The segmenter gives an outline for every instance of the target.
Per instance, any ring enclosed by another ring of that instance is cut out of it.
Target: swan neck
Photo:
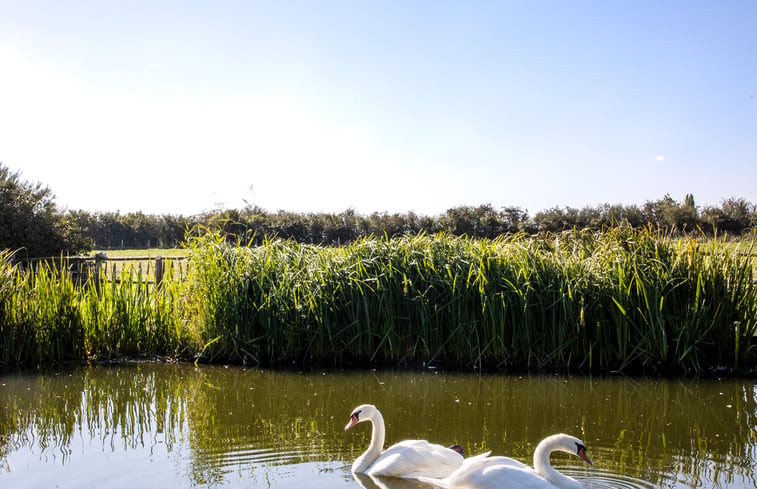
[[[380,412],[376,412],[376,414],[371,422],[372,422],[372,433],[371,442],[367,451],[375,452],[377,457],[382,451],[385,440],[385,424],[382,416]]]
[[[570,489],[581,488],[582,486],[578,481],[562,474],[552,467],[550,461],[550,456],[552,452],[558,450],[556,441],[548,439],[542,441],[537,447],[534,453],[534,468],[537,473],[545,479],[557,487],[563,489]]]
[[[371,420],[372,430],[371,441],[367,449],[353,464],[353,471],[362,473],[370,467],[381,454],[385,439],[385,425],[382,415],[377,411]]]

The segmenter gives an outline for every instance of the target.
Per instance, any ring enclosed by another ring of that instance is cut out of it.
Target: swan
[[[385,426],[383,418],[380,412],[374,405],[365,404],[355,408],[344,431],[348,430],[358,423],[369,420],[372,424],[372,432],[371,441],[367,450],[355,460],[352,466],[352,473],[363,473],[373,476],[384,476],[406,478],[415,478],[423,476],[435,479],[445,478],[451,474],[464,462],[464,456],[454,449],[431,443],[425,440],[407,440],[399,442],[382,451],[385,438]]]
[[[534,453],[534,464],[533,468],[511,458],[499,456],[491,457],[471,457],[446,478],[436,479],[421,476],[418,480],[444,488],[491,489],[502,487],[513,489],[578,489],[583,487],[581,483],[560,473],[551,466],[549,456],[554,451],[562,451],[576,455],[591,465],[591,461],[586,454],[586,447],[580,439],[566,434],[556,434],[543,439],[537,446]]]

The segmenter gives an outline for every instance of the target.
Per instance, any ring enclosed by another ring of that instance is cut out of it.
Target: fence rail
[[[189,256],[143,256],[109,257],[104,253],[99,253],[94,256],[80,256],[42,257],[18,259],[15,262],[28,267],[38,267],[42,263],[52,264],[60,268],[66,268],[73,278],[81,283],[88,281],[89,277],[95,275],[109,282],[121,282],[123,272],[129,265],[141,276],[145,276],[144,282],[158,286],[163,282],[168,266],[172,267],[173,275],[183,281],[186,277],[189,264],[182,267],[182,263],[189,260]],[[99,280],[94,282],[99,285]]]

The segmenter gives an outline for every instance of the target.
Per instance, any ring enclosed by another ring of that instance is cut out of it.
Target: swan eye
[[[576,443],[577,448],[577,452],[579,455],[582,451],[585,452],[586,452],[586,447],[583,445],[579,443]]]
[[[349,417],[357,419],[356,420],[356,422],[359,421],[359,415],[361,411],[356,411]]]

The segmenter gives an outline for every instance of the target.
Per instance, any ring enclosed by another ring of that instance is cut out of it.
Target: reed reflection
[[[45,374],[20,374],[3,377],[3,399],[0,405],[0,431],[5,442],[2,446],[3,454],[24,447],[38,447],[44,455],[53,458],[62,455],[61,463],[65,464],[74,435],[81,435],[91,442],[98,442],[103,450],[119,448],[125,449],[154,445],[159,441],[171,449],[177,438],[186,428],[186,403],[188,383],[180,374],[164,366],[159,373],[152,367],[136,367],[92,368]]]

